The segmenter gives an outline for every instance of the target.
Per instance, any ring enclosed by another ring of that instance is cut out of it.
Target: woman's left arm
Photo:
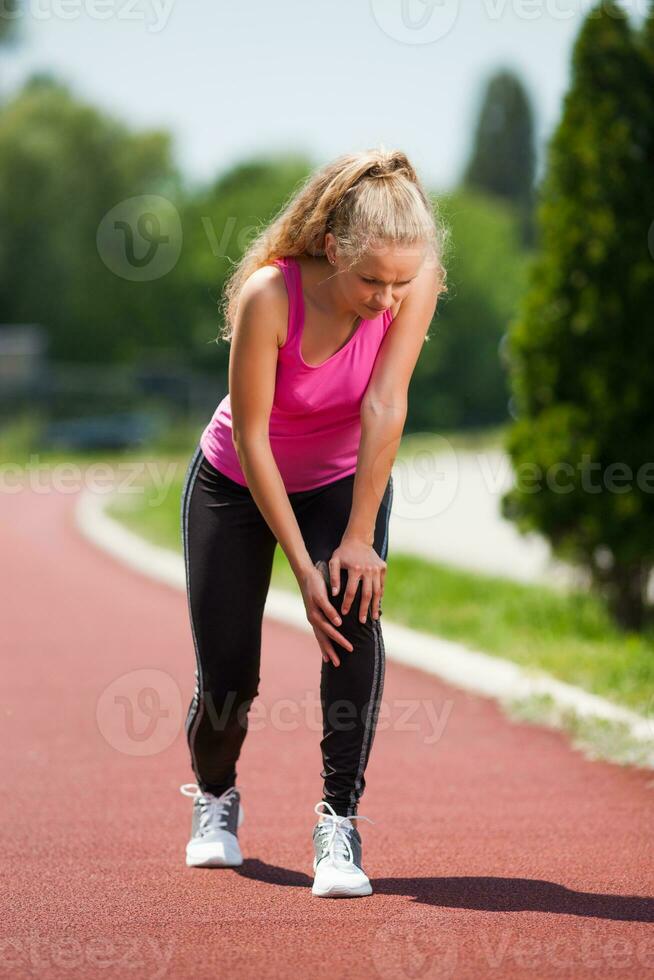
[[[335,550],[329,563],[332,595],[340,591],[341,569],[348,569],[348,582],[341,607],[342,614],[348,613],[356,593],[359,579],[363,581],[359,619],[365,623],[369,604],[372,598],[371,612],[374,619],[379,619],[379,607],[384,588],[386,564],[373,548],[374,532],[378,512],[399,446],[406,418],[408,387],[437,305],[437,270],[431,263],[425,262],[390,326],[380,347],[361,408],[361,438],[358,455],[350,517],[339,547]]]

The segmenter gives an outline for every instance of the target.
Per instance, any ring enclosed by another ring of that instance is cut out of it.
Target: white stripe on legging
[[[199,776],[193,745],[196,732],[203,713],[203,705],[200,693],[203,687],[203,678],[196,633],[193,618],[190,593],[190,574],[188,521],[191,497],[203,455],[200,446],[198,446],[188,469],[181,499],[182,509],[182,527],[186,577],[186,586],[188,606],[196,659],[196,684],[194,697],[196,702],[195,716],[192,722],[188,718],[186,728],[193,767],[197,780]]]
[[[354,811],[356,793],[360,793],[361,787],[361,779],[364,771],[367,752],[372,745],[372,740],[379,710],[384,683],[385,650],[380,620],[372,620],[373,628],[374,653],[375,657],[371,695],[367,713],[358,770],[350,797],[350,808]],[[380,557],[386,561],[390,517],[393,494],[393,486],[391,477],[389,499],[386,515],[385,530]]]

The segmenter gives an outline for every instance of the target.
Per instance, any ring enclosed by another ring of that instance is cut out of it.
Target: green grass
[[[654,704],[654,630],[641,634],[622,633],[612,624],[599,600],[580,591],[566,595],[541,585],[533,586],[467,571],[393,551],[391,543],[384,599],[384,618],[429,633],[437,634],[480,650],[507,658],[521,665],[540,668],[563,680],[652,716]],[[144,482],[142,494],[126,494],[112,505],[108,511],[146,539],[181,552],[179,505],[187,458],[178,462],[177,474],[163,490],[155,491]],[[297,584],[282,549],[276,548],[272,585],[297,591]]]
[[[535,723],[556,729],[564,728],[573,745],[591,759],[605,759],[618,763],[654,768],[654,755],[652,749],[652,739],[648,742],[635,738],[626,724],[593,716],[583,716],[570,707],[559,704],[549,694],[536,694],[519,699],[501,698],[501,706],[505,713],[517,722]]]

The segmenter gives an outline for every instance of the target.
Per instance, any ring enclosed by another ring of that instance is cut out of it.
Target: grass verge
[[[523,666],[539,668],[564,681],[652,717],[654,712],[654,630],[641,634],[620,632],[611,622],[599,600],[582,592],[563,594],[541,585],[531,585],[471,572],[394,551],[391,543],[384,600],[384,615],[392,621],[459,642],[467,646],[512,660]],[[175,478],[159,489],[145,475],[141,482],[142,492],[121,495],[109,508],[109,513],[146,539],[181,552],[179,507],[185,467],[178,465]],[[272,584],[278,588],[297,589],[296,581],[281,548],[276,548]]]

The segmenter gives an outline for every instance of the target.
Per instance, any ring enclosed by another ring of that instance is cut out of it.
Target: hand
[[[331,604],[327,589],[329,573],[326,564],[322,561],[323,570],[315,565],[298,578],[308,620],[311,624],[322,652],[323,661],[327,662],[332,661],[336,667],[340,665],[340,660],[329,638],[335,640],[349,651],[353,652],[353,646],[332,624],[341,625],[342,620],[336,608]]]
[[[371,614],[373,619],[379,619],[381,598],[383,594],[387,564],[379,556],[371,545],[361,539],[344,537],[339,547],[334,551],[329,563],[330,579],[333,594],[337,594],[341,587],[341,569],[348,570],[348,583],[341,606],[342,615],[347,614],[354,600],[359,581],[363,582],[359,618],[364,624],[368,614],[368,607],[372,598]]]

